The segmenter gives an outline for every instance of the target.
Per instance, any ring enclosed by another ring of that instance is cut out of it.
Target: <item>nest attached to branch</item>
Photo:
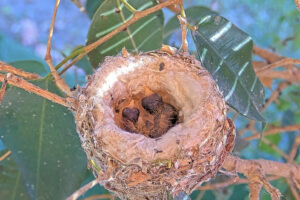
[[[183,53],[161,50],[156,52],[141,53],[137,55],[132,55],[123,50],[123,55],[106,58],[94,75],[90,76],[86,87],[78,90],[74,97],[76,108],[75,116],[77,128],[83,148],[87,155],[90,168],[105,188],[115,193],[122,199],[168,199],[168,194],[176,195],[182,190],[189,194],[204,182],[215,176],[227,155],[231,152],[234,144],[235,131],[232,123],[226,116],[226,106],[223,97],[211,76],[194,57]]]

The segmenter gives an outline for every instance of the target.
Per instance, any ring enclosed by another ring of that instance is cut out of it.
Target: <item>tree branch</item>
[[[294,180],[300,182],[300,165],[287,163],[283,163],[272,161],[260,159],[256,160],[244,160],[232,155],[228,155],[222,167],[230,171],[235,171],[243,174],[249,178],[256,175],[259,179],[258,180],[271,195],[272,199],[280,199],[280,192],[269,183],[265,177],[265,175],[274,175],[286,178],[289,178],[292,173]]]
[[[0,62],[0,71],[8,72],[16,75],[24,77],[25,79],[32,80],[38,79],[43,78],[37,74],[33,73],[26,72],[20,69],[18,69],[1,61]]]
[[[64,98],[50,92],[46,90],[42,89],[37,86],[30,83],[19,77],[9,73],[6,75],[0,74],[0,80],[2,83],[5,79],[5,77],[6,77],[8,84],[21,88],[29,92],[31,92],[43,97],[49,100],[64,106],[67,107],[69,106]]]
[[[296,180],[300,180],[300,165],[294,164],[275,162],[277,161],[272,161],[260,159],[256,160],[244,160],[232,155],[228,155],[223,165],[223,168],[230,171],[236,171],[243,174],[248,174],[251,169],[260,167],[264,173],[264,174],[269,175],[274,175],[286,178],[289,178],[291,173],[295,175],[294,177]]]

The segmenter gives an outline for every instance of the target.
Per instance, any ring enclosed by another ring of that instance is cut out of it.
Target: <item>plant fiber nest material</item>
[[[122,199],[168,199],[169,194],[175,196],[182,190],[189,194],[204,182],[215,176],[226,157],[233,149],[235,133],[234,125],[226,116],[226,105],[222,95],[208,71],[201,66],[200,62],[186,53],[178,52],[173,53],[162,50],[155,52],[141,53],[137,55],[132,55],[124,51],[122,55],[114,57],[107,57],[100,67],[89,79],[86,87],[77,90],[74,100],[76,106],[75,119],[82,146],[89,160],[89,167],[105,188],[115,193]]]

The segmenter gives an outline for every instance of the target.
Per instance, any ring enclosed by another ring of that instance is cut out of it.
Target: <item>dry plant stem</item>
[[[295,131],[300,130],[300,125],[298,124],[294,124],[296,125],[292,125],[281,127],[277,127],[271,128],[263,133],[264,136],[275,134],[282,132]],[[243,138],[245,141],[249,141],[254,139],[258,139],[260,138],[260,134],[254,134],[254,135]]]
[[[6,90],[7,82],[7,77],[5,76],[1,87],[0,94],[0,105],[1,103],[3,98]]]
[[[51,54],[51,45],[53,33],[54,25],[58,7],[60,2],[60,0],[56,0],[55,7],[54,9],[50,27],[48,39],[47,45],[47,49],[45,57],[45,60],[49,66],[52,74],[58,87],[65,93],[69,96],[73,95],[72,94],[70,89],[62,78],[60,77],[59,76],[55,68],[54,68],[52,59]]]
[[[186,18],[185,18],[180,15],[177,16],[177,17],[181,25],[182,33],[182,43],[180,49],[184,51],[185,52],[189,51],[188,50],[188,43],[186,37],[187,39],[186,35],[187,37],[187,23]]]
[[[9,151],[8,151],[3,155],[0,157],[0,162],[7,158],[11,153],[10,149]]]
[[[284,58],[276,62],[261,68],[257,70],[256,71],[257,74],[259,74],[268,70],[278,67],[287,65],[296,64],[300,64],[300,60],[298,59],[286,58]]]
[[[90,52],[96,48],[103,43],[110,39],[118,33],[120,32],[135,22],[144,17],[147,16],[152,13],[162,9],[162,8],[170,6],[170,5],[179,4],[183,1],[181,0],[169,0],[143,11],[138,11],[134,13],[132,18],[125,23],[114,30],[108,34],[102,37],[96,41],[84,47],[85,51],[77,56],[69,65],[65,66],[63,70],[61,71],[65,71],[67,70],[74,64],[79,61],[82,57]]]
[[[98,184],[99,179],[98,181],[98,179],[94,179],[94,180],[90,182],[81,188],[76,191],[70,196],[65,200],[75,200],[82,195],[87,191],[93,187],[97,184]]]
[[[287,162],[288,161],[290,163],[293,161],[296,155],[298,147],[300,144],[300,135],[298,131],[298,135],[296,137],[291,150],[289,154]]]
[[[0,62],[0,71],[7,72],[20,76],[24,77],[26,79],[31,80],[38,79],[43,78],[37,74],[33,73],[26,72],[20,69],[14,68],[13,66],[9,65],[8,64],[1,61]]]
[[[46,90],[42,89],[35,85],[34,85],[19,77],[11,74],[7,74],[7,82],[12,85],[23,89],[29,92],[31,92],[43,97],[49,100],[64,106],[67,107],[68,107],[68,105],[65,99],[61,97]],[[1,74],[0,75],[0,80],[2,83],[5,79],[5,75]]]

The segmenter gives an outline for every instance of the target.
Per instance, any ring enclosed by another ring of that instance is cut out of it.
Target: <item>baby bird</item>
[[[123,129],[129,132],[136,133],[138,133],[139,132],[137,127],[137,123],[139,118],[140,113],[138,109],[134,107],[133,108],[127,107],[122,110],[123,125]]]
[[[148,123],[148,127],[146,123],[147,130],[148,128],[147,132],[149,132],[149,137],[154,138],[160,137],[162,135],[166,132],[172,127],[176,124],[177,120],[178,113],[176,109],[171,105],[167,103],[164,103],[162,97],[156,93],[142,99],[142,106],[147,112],[153,116],[153,121],[147,121],[145,122]]]

